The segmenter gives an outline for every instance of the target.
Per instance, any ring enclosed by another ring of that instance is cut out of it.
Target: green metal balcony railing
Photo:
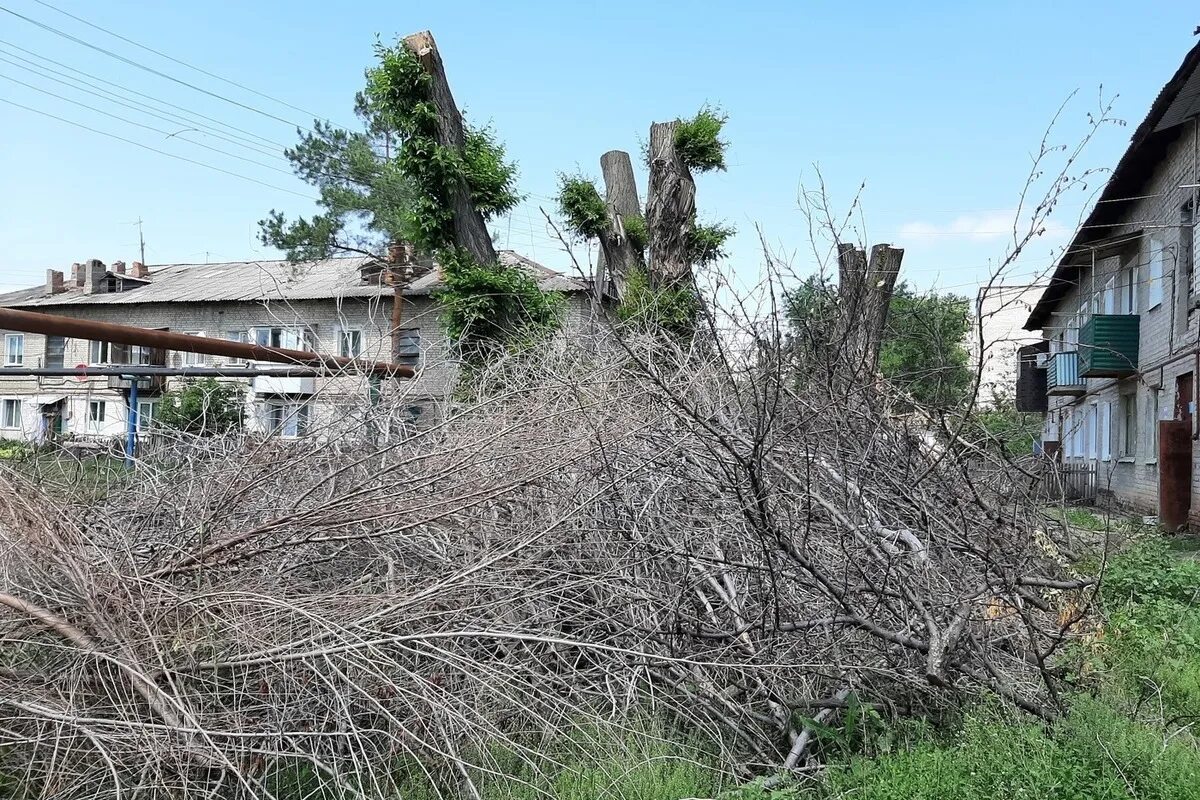
[[[1077,352],[1063,352],[1051,355],[1047,365],[1046,383],[1047,387],[1047,395],[1079,395],[1085,393],[1086,389],[1084,381],[1080,376],[1079,367],[1079,358]]]
[[[1140,341],[1140,315],[1122,315],[1098,314],[1092,316],[1081,328],[1079,338],[1079,378],[1117,378],[1126,377],[1137,373]]]

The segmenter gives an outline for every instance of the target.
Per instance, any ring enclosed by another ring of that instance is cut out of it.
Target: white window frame
[[[245,344],[250,344],[250,331],[243,329],[241,330],[228,330],[224,332],[223,336],[225,340]],[[226,364],[233,366],[243,366],[248,365],[249,361],[245,358],[231,357],[226,358]]]
[[[92,434],[99,434],[107,421],[107,409],[108,403],[104,400],[88,400],[86,408],[86,424],[88,432]]]
[[[1133,391],[1120,393],[1119,408],[1120,419],[1119,426],[1119,460],[1130,460],[1136,458],[1138,433],[1137,392]]]
[[[205,354],[188,351],[180,351],[181,363],[184,366],[202,366],[206,364],[206,356]],[[184,335],[206,338],[206,332],[202,330],[195,331],[184,331]]]
[[[1134,315],[1138,313],[1138,265],[1134,264],[1122,271],[1123,281],[1121,288],[1122,301],[1121,306],[1121,314]]]
[[[139,399],[137,403],[136,432],[141,433],[145,433],[149,431],[152,424],[157,415],[157,408],[160,402],[156,399]]]
[[[11,430],[20,430],[22,425],[23,402],[18,398],[4,398],[0,400],[0,429]],[[10,425],[9,415],[11,409],[15,415]]]
[[[347,327],[345,328],[339,328],[337,345],[339,357],[348,358],[358,358],[362,356],[364,351],[364,336],[362,328],[355,328]],[[357,348],[352,348],[348,347],[349,341],[349,337],[357,337]]]
[[[312,408],[310,402],[293,400],[271,399],[263,402],[262,416],[264,430],[267,436],[274,438],[289,439],[298,439],[307,436],[312,422]],[[279,419],[275,419],[278,411]]]
[[[1105,402],[1099,406],[1100,412],[1100,422],[1098,426],[1100,438],[1100,459],[1106,462],[1111,461],[1112,457],[1112,402]]]
[[[1105,284],[1103,292],[1103,297],[1102,312],[1106,315],[1112,315],[1116,314],[1116,275],[1114,274],[1108,278]]]
[[[146,347],[95,340],[90,340],[88,344],[88,363],[93,366],[122,365],[144,365],[150,362],[150,350]],[[117,348],[122,348],[127,357],[123,361],[115,358]],[[64,345],[64,359],[65,357],[65,343]]]
[[[261,346],[285,349],[304,350],[305,336],[305,329],[301,326],[257,326],[249,329],[250,342]]]
[[[1098,417],[1099,415],[1097,402],[1093,401],[1089,405],[1086,412],[1085,419],[1086,429],[1085,427],[1086,458],[1093,460],[1099,458],[1099,450]]]
[[[1163,302],[1163,260],[1164,246],[1161,237],[1153,235],[1147,238],[1149,251],[1148,255],[1147,298],[1147,310],[1150,311],[1162,306]]]
[[[22,366],[24,363],[25,341],[25,337],[23,333],[10,333],[5,335],[4,366]]]

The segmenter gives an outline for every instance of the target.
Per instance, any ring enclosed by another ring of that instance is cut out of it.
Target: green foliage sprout
[[[445,287],[435,296],[442,305],[442,323],[468,362],[478,362],[502,348],[517,352],[535,344],[560,325],[565,303],[563,295],[541,290],[532,276],[519,268],[498,264],[480,265],[462,250],[442,250],[440,254]]]
[[[609,224],[607,207],[596,186],[592,181],[581,176],[570,176],[563,174],[560,178],[560,188],[558,196],[558,202],[561,213],[569,230],[581,239],[596,239],[609,230]]]
[[[676,151],[683,163],[695,172],[723,171],[726,169],[725,154],[728,144],[720,135],[728,117],[717,109],[705,105],[693,118],[686,120],[678,120],[674,136]]]
[[[657,289],[651,286],[645,270],[633,270],[628,277],[624,298],[617,310],[618,317],[629,324],[649,330],[658,330],[682,336],[688,336],[694,331],[700,308],[699,300],[691,286],[670,287]]]
[[[622,222],[626,236],[635,249],[643,252],[649,244],[649,234],[644,216],[631,214],[622,216]]]
[[[697,266],[706,266],[727,256],[726,243],[737,231],[734,227],[721,223],[708,224],[694,223],[688,234],[688,256],[691,263]]]

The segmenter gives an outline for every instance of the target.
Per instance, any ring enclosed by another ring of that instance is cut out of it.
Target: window
[[[309,407],[307,403],[278,400],[272,400],[264,403],[264,425],[268,435],[284,438],[296,438],[308,435]]]
[[[157,401],[147,400],[139,400],[137,407],[136,430],[139,432],[147,432],[152,426],[156,411]]]
[[[351,358],[355,358],[362,355],[362,334],[361,330],[351,329],[344,329],[339,332],[338,347],[338,355],[342,357]]]
[[[184,366],[200,366],[205,364],[206,359],[205,354],[187,351],[181,352],[181,361]],[[199,337],[205,337],[205,331],[184,331],[185,335]]]
[[[1102,313],[1108,315],[1116,314],[1116,276],[1114,275],[1108,278],[1105,285],[1103,295],[1103,304]]]
[[[1086,428],[1085,432],[1086,440],[1086,456],[1091,459],[1095,459],[1099,457],[1098,441],[1099,443],[1098,428],[1098,405],[1094,402],[1089,405],[1086,414]]]
[[[21,427],[21,401],[17,399],[4,399],[0,404],[0,427],[8,429],[15,429]]]
[[[98,341],[90,341],[89,346],[89,363],[93,365],[110,365],[149,364],[149,350],[138,346]]]
[[[5,357],[4,362],[5,366],[18,366],[24,363],[24,334],[7,334],[5,337]]]
[[[397,345],[396,362],[417,368],[420,364],[421,356],[421,347],[420,330],[416,328],[397,330]]]
[[[232,330],[225,332],[224,337],[226,340],[245,344],[249,342],[249,335],[247,330]],[[231,365],[244,365],[248,362],[246,359],[234,357],[228,357],[225,362]]]
[[[66,338],[61,336],[47,336],[45,344],[45,366],[49,368],[61,368],[64,366],[65,358]]]
[[[1147,293],[1147,307],[1149,311],[1162,305],[1163,299],[1163,243],[1160,237],[1152,236],[1148,240],[1149,251],[1148,258]]]
[[[106,420],[107,401],[88,401],[87,423],[89,432],[94,433],[99,433],[103,427]]]
[[[1135,391],[1120,395],[1120,440],[1119,453],[1121,458],[1132,458],[1136,455],[1137,435],[1137,397]]]
[[[1149,461],[1156,461],[1158,457],[1158,422],[1162,417],[1162,390],[1158,387],[1153,387],[1148,390],[1148,404],[1149,424],[1148,439],[1151,444],[1151,448],[1148,457]]]
[[[1099,406],[1100,419],[1099,423],[1100,447],[1100,458],[1105,461],[1110,461],[1112,456],[1112,404],[1108,401]]]
[[[1120,285],[1121,300],[1120,305],[1120,313],[1127,314],[1138,314],[1138,267],[1136,263],[1123,270]]]
[[[263,327],[251,329],[254,343],[260,346],[289,349],[302,349],[302,344],[304,337],[300,329],[284,327]]]

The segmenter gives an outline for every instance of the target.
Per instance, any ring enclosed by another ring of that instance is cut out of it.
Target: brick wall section
[[[336,355],[340,330],[360,329],[365,359],[391,361],[391,297],[370,299],[313,300],[282,302],[144,303],[106,306],[95,304],[52,307],[48,312],[67,316],[183,332],[201,332],[213,338],[258,327],[304,327],[315,336],[317,352]],[[0,368],[0,397],[22,400],[21,428],[0,428],[0,439],[37,440],[42,422],[38,399],[65,396],[65,430],[73,435],[122,436],[127,424],[124,392],[110,388],[107,376],[86,379],[6,376]],[[459,371],[449,341],[440,325],[438,305],[429,297],[406,297],[401,326],[420,331],[422,358],[417,378],[396,382],[395,389],[426,412],[433,412],[450,397]],[[367,379],[357,376],[312,380],[314,427],[336,419],[348,400],[367,396]],[[579,293],[569,294],[563,337],[583,330],[591,316],[587,297]],[[46,336],[25,334],[24,366],[44,366]],[[66,346],[64,365],[70,367],[89,362],[89,341],[70,338]],[[87,416],[89,402],[107,402],[104,424],[89,424]],[[278,392],[310,388],[297,379],[270,379]],[[199,356],[202,365],[217,366],[232,362],[222,357]],[[253,427],[259,410],[249,396],[248,419]],[[170,353],[168,365],[182,365],[182,354]],[[250,379],[228,379],[250,389]]]
[[[1126,380],[1088,379],[1085,397],[1050,397],[1046,438],[1055,438],[1056,430],[1064,441],[1075,429],[1083,412],[1091,405],[1111,407],[1111,459],[1076,456],[1072,460],[1093,460],[1097,462],[1100,488],[1109,488],[1118,499],[1140,513],[1157,514],[1158,474],[1153,429],[1153,400],[1157,396],[1161,415],[1170,415],[1175,405],[1175,377],[1193,371],[1200,314],[1190,309],[1188,279],[1180,270],[1181,207],[1193,197],[1194,189],[1180,187],[1197,183],[1196,132],[1194,124],[1184,124],[1166,156],[1150,173],[1140,190],[1130,193],[1145,197],[1124,203],[1122,223],[1102,232],[1109,238],[1143,229],[1145,234],[1111,254],[1105,254],[1080,272],[1079,282],[1059,305],[1043,333],[1054,341],[1083,300],[1103,291],[1109,278],[1116,275],[1119,288],[1121,270],[1135,263],[1138,267],[1137,308],[1140,318],[1139,374]],[[1121,394],[1134,394],[1137,405],[1136,442],[1130,457],[1120,455]],[[1160,306],[1149,308],[1148,264],[1155,250],[1161,249],[1163,258],[1163,300]],[[1195,448],[1193,470],[1193,498],[1200,498],[1200,447]],[[1192,514],[1200,522],[1200,504],[1193,501]]]

